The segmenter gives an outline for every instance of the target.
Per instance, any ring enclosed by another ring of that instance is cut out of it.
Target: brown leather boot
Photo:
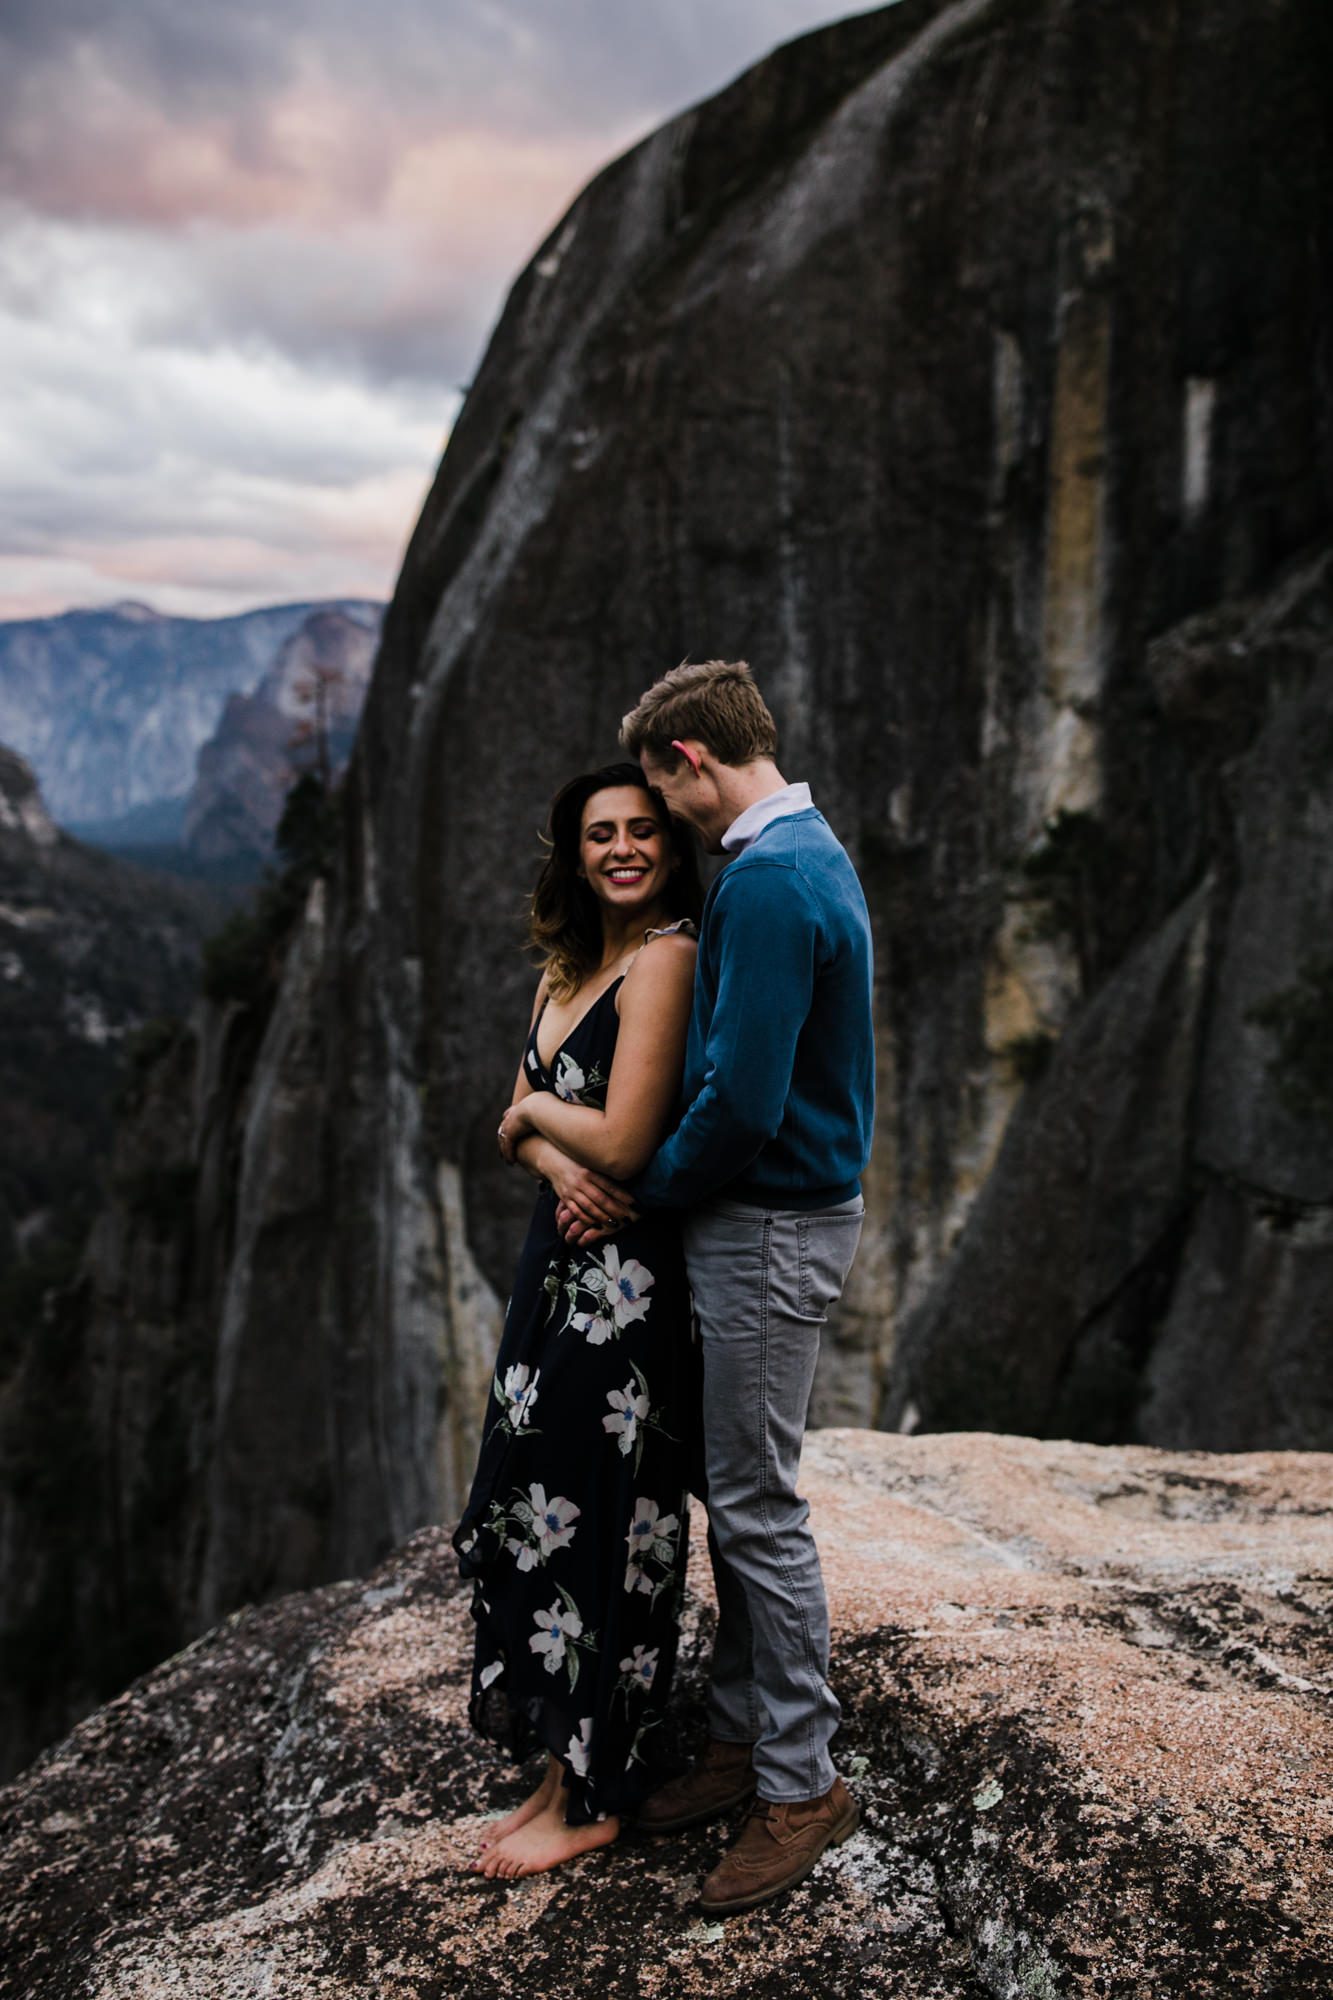
[[[839,1777],[825,1795],[808,1801],[781,1803],[755,1800],[737,1842],[705,1880],[701,1897],[702,1910],[711,1915],[735,1913],[757,1906],[805,1879],[827,1847],[839,1845],[857,1829],[861,1811]]]
[[[751,1798],[757,1782],[752,1763],[752,1744],[712,1740],[695,1766],[651,1795],[639,1808],[635,1820],[639,1828],[662,1836],[698,1824]]]

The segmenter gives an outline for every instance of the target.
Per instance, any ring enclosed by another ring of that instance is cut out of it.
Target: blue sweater
[[[870,1152],[874,1109],[871,936],[865,899],[851,862],[821,814],[813,808],[772,821],[714,882],[705,906],[683,1083],[684,1115],[632,1187],[644,1207],[690,1207],[715,1195],[772,1208],[810,1210],[852,1199]]]

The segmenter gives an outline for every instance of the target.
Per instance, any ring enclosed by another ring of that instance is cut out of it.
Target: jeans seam
[[[801,1624],[804,1650],[803,1670],[817,1686],[822,1678],[813,1672],[815,1650],[805,1605],[781,1554],[769,1515],[769,1494],[767,1474],[769,1309],[772,1255],[772,1217],[766,1217],[764,1222],[760,1322],[760,1374],[760,1513],[775,1569],[781,1577]],[[815,1739],[817,1711],[807,1717],[805,1732],[805,1749],[809,1785],[815,1785],[817,1758]]]
[[[758,1442],[760,1514],[767,1528],[767,1510],[768,1352],[771,1238],[772,1225],[771,1217],[765,1216],[762,1228],[762,1245],[760,1299],[760,1394],[758,1400]],[[758,1704],[753,1641],[752,1637],[749,1693],[756,1729],[758,1722]]]
[[[804,1319],[809,1317],[808,1304],[810,1287],[809,1278],[809,1255],[808,1226],[799,1220],[795,1226],[797,1261],[797,1315]]]

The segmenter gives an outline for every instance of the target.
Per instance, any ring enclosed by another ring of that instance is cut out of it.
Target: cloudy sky
[[[0,618],[135,597],[164,610],[210,615],[258,604],[337,594],[386,595],[455,411],[513,276],[590,174],[673,112],[719,87],[781,40],[859,8],[848,0],[351,0],[0,0]]]

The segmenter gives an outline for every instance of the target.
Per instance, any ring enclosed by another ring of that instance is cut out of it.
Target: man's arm
[[[797,1041],[810,1012],[819,946],[819,929],[814,901],[800,874],[779,863],[758,863],[739,869],[719,883],[710,915],[710,950],[717,976],[716,1000],[707,1038],[703,1084],[678,1126],[630,1188],[639,1207],[688,1207],[700,1202],[739,1176],[780,1128],[789,1090]]]

